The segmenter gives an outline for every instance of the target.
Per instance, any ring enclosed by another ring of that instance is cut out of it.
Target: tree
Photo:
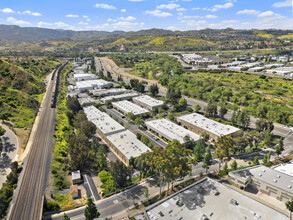
[[[259,165],[259,157],[257,156],[255,156],[253,160],[253,164],[254,166]]]
[[[231,164],[231,168],[232,170],[236,170],[238,165],[235,159]]]
[[[212,103],[209,103],[207,106],[205,111],[207,115],[211,117],[215,117],[217,114],[217,108],[216,104]]]
[[[266,165],[268,162],[268,156],[269,155],[265,154],[262,161],[263,161],[263,165]]]
[[[139,126],[139,125],[143,124],[144,120],[142,118],[138,117],[134,120],[134,122],[135,124]]]
[[[97,218],[101,215],[100,214],[97,209],[97,208],[90,197],[88,195],[87,200],[87,205],[85,209],[85,214],[86,220],[94,220],[92,219]]]
[[[264,134],[264,138],[263,143],[267,146],[268,146],[272,145],[273,141],[273,137],[270,130],[268,129],[265,130],[263,136]]]
[[[157,96],[159,92],[159,88],[158,88],[157,84],[152,84],[149,89],[150,89],[150,91],[152,95],[153,96]]]
[[[95,124],[92,122],[87,120],[82,122],[81,122],[79,126],[79,129],[80,133],[85,135],[86,137],[91,138],[96,134],[96,129],[97,129]]]
[[[83,169],[85,166],[88,158],[88,154],[90,150],[88,139],[84,134],[80,134],[70,137],[69,142],[69,152],[71,157],[70,164],[72,170]]]
[[[225,106],[221,106],[219,112],[219,116],[222,118],[224,118],[224,116],[228,111],[228,110]]]
[[[135,121],[135,117],[133,113],[131,112],[130,112],[126,114],[126,118],[128,118],[128,119],[133,121],[134,119]]]
[[[202,154],[203,155],[205,151],[205,143],[203,139],[199,139],[201,140],[198,140],[194,148],[194,158],[196,162],[197,160],[197,162],[201,160],[203,158]]]
[[[175,104],[173,103],[177,103],[177,100],[181,98],[181,93],[179,89],[175,89],[173,86],[169,86],[167,90],[166,98],[172,103]]]
[[[0,136],[4,135],[6,131],[5,129],[0,126]]]
[[[206,152],[204,158],[202,167],[206,169],[206,173],[207,173],[209,168],[212,163],[212,157],[209,145],[206,149]]]
[[[186,109],[187,105],[187,100],[186,99],[182,97],[179,101],[179,105],[181,106],[181,109]]]
[[[146,155],[144,154],[143,154],[140,156],[135,158],[134,163],[134,167],[138,170],[140,171],[140,181],[143,173],[144,174],[148,171],[150,167],[147,163],[146,159]]]
[[[146,145],[148,145],[150,142],[149,138],[147,136],[143,135],[142,134],[141,141]]]
[[[275,151],[279,157],[280,153],[281,154],[284,149],[283,146],[284,146],[283,142],[283,138],[282,136],[279,140],[279,142],[276,146],[275,149]]]
[[[64,213],[61,219],[62,220],[70,220],[70,217],[65,213]]]
[[[73,113],[76,114],[80,111],[82,110],[82,108],[77,98],[69,96],[68,96],[66,104],[68,108],[68,109],[72,110]]]
[[[224,158],[228,158],[226,159],[230,160],[230,152],[232,151],[234,143],[232,137],[230,136],[221,136],[216,140],[215,145],[215,156],[220,160],[219,167],[219,171],[220,173],[221,165],[223,162]]]
[[[226,162],[223,167],[223,171],[225,175],[228,174],[228,166],[227,162]]]
[[[126,186],[131,180],[132,172],[131,168],[126,167],[121,161],[117,161],[115,162],[111,162],[110,164],[110,168],[109,170],[113,177],[114,181],[117,186],[121,188]]]
[[[194,106],[194,110],[197,114],[201,109],[201,106],[197,104],[197,105]]]
[[[105,105],[108,109],[114,108],[113,107],[112,102],[110,100],[106,100]]]
[[[286,207],[290,212],[290,220],[293,219],[291,217],[293,210],[293,201],[289,201],[285,203]]]
[[[168,112],[168,119],[171,121],[175,121],[175,117],[174,113],[170,112],[169,114]]]
[[[149,191],[147,187],[146,187],[144,192],[144,196],[147,200],[149,196]]]

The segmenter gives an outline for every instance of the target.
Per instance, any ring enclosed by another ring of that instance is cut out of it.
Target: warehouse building
[[[125,130],[120,132],[107,135],[107,139],[106,142],[108,145],[122,161],[124,164],[129,165],[131,159],[134,159],[144,153],[152,150],[143,143],[137,139],[136,135],[129,131],[130,130]]]
[[[128,166],[131,158],[135,158],[148,151],[151,151],[147,146],[137,139],[136,135],[131,132],[127,130],[119,123],[113,119],[107,114],[99,110],[93,106],[87,106],[89,107],[84,107],[84,111],[87,116],[88,120],[89,120],[95,124],[97,128],[97,133],[103,140],[112,150],[124,164]]]
[[[118,95],[108,96],[101,99],[101,100],[104,104],[107,100],[113,101],[114,100],[118,101],[127,100],[131,100],[133,98],[138,96],[139,94],[137,92],[133,92],[131,93],[127,93]]]
[[[208,118],[207,118],[200,114],[196,113],[191,113],[193,114],[190,114],[178,117],[177,120],[181,125],[194,132],[200,135],[204,133],[209,134],[211,140],[214,139],[214,140],[221,136],[231,135],[232,136],[236,134],[236,133],[240,131],[241,130],[237,128],[232,126],[223,124]]]
[[[82,81],[76,82],[76,87],[78,88],[79,92],[84,92],[86,90],[90,90],[99,89],[108,88],[113,86],[113,84],[114,83],[110,82],[100,79],[96,79],[98,80],[92,80]]]
[[[101,97],[112,95],[117,95],[126,93],[130,93],[128,92],[131,91],[124,88],[112,88],[110,89],[95,90],[91,92],[96,96]]]
[[[113,107],[124,114],[132,113],[135,115],[133,116],[138,116],[149,113],[149,111],[131,102],[124,100],[125,101],[114,102],[112,103]]]
[[[229,182],[235,186],[241,189],[246,189],[249,187],[256,189],[260,192],[267,195],[277,199],[283,202],[293,201],[293,177],[284,173],[278,171],[262,165],[256,166],[240,170],[229,172]]]
[[[161,107],[162,105],[163,107],[164,102],[160,100],[155,99],[147,95],[143,95],[135,98],[133,98],[133,102],[142,107],[151,111],[152,109]]]
[[[91,105],[95,103],[98,103],[99,101],[99,100],[89,97],[85,98],[78,98],[78,100],[81,106],[85,104]]]
[[[155,132],[156,133],[160,136],[170,141],[177,139],[181,144],[185,143],[184,138],[186,136],[188,136],[196,142],[200,139],[201,139],[200,136],[176,124],[168,120],[164,119],[156,119],[158,120],[149,121],[145,122],[146,125],[148,129]]]
[[[76,73],[78,74],[74,74],[74,77],[73,75],[75,82],[83,81],[92,80],[98,79],[98,76],[93,74],[83,73]]]
[[[231,220],[240,219],[253,220],[251,219],[260,220],[289,220],[290,218],[284,214],[236,191],[231,188],[209,178],[204,178],[161,200],[145,208],[144,215],[147,220],[168,220],[172,219],[181,220],[187,220],[191,219],[202,220]]]
[[[276,165],[277,166],[272,167],[272,169],[286,174],[293,177],[293,160],[289,161],[288,163]]]

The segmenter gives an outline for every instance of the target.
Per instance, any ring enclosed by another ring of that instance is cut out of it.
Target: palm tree
[[[287,208],[290,212],[290,220],[291,220],[291,215],[293,211],[293,201],[289,201],[285,203]]]

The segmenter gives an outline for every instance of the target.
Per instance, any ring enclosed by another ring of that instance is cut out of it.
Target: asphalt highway
[[[56,109],[51,107],[51,99],[54,88],[54,80],[50,80],[49,85],[44,97],[44,101],[42,106],[40,109],[40,119],[38,125],[27,161],[24,167],[23,174],[18,190],[16,192],[15,199],[11,207],[11,211],[9,214],[8,218],[12,220],[21,220],[41,219],[42,214],[43,196],[47,181],[50,168],[52,154],[53,144],[54,127],[56,114]],[[55,74],[55,80],[57,75]]]

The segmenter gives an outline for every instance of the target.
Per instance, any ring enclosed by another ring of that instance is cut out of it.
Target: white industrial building
[[[112,95],[117,95],[126,93],[130,93],[128,92],[131,91],[124,88],[112,88],[110,89],[95,90],[91,92],[96,96],[101,97]]]
[[[237,128],[229,125],[226,125],[208,118],[200,114],[196,113],[191,113],[193,114],[189,114],[178,117],[177,120],[181,125],[194,132],[200,135],[204,133],[206,133],[210,135],[210,139],[214,139],[214,140],[221,136],[231,135],[232,136],[236,133],[240,131],[241,130]]]
[[[127,93],[116,95],[111,96],[107,96],[101,99],[101,100],[104,104],[107,100],[113,101],[114,100],[118,101],[123,100],[131,100],[133,98],[138,96],[139,94],[136,92],[130,92],[132,93]]]
[[[78,98],[78,100],[80,104],[81,105],[88,104],[92,105],[92,104],[100,102],[99,101],[99,100],[89,97],[85,98]]]
[[[265,70],[265,67],[254,67],[249,69],[251,70],[249,71],[258,72]]]
[[[74,74],[74,77],[73,75],[75,82],[90,80],[93,80],[98,79],[98,76],[94,74],[84,73],[77,73],[79,74]]]
[[[107,114],[99,110],[93,106],[89,106],[83,108],[88,120],[92,122],[96,125],[97,129],[97,133],[103,140],[112,150],[118,157],[121,161],[127,165],[129,165],[130,159],[141,155],[141,154],[151,150],[147,146],[137,139],[136,135],[135,135],[124,127],[119,123],[112,118]]]
[[[86,90],[90,90],[99,89],[108,88],[114,85],[112,84],[114,83],[106,81],[102,79],[96,79],[98,80],[94,80],[80,81],[76,82],[76,87],[78,88],[79,92],[84,92]]]
[[[277,169],[273,169],[262,165],[251,167],[244,169],[229,172],[229,182],[235,186],[241,189],[246,189],[249,187],[256,189],[261,193],[265,194],[283,202],[293,201],[293,177],[283,172],[278,171]]]
[[[268,69],[280,67],[283,67],[284,65],[285,64],[274,63],[272,64],[267,64],[263,66],[267,69]]]
[[[124,114],[133,113],[135,117],[136,116],[137,116],[149,113],[149,111],[131,102],[124,100],[125,101],[114,102],[112,103],[113,107]]]
[[[286,215],[239,192],[225,185],[208,178],[204,178],[161,200],[145,208],[144,215],[145,219],[150,220],[168,220],[172,219],[177,220],[240,220],[240,219],[247,220],[289,220],[290,218]]]
[[[135,159],[135,158],[148,151],[152,150],[143,143],[137,139],[136,135],[129,131],[130,130],[125,130],[120,132],[108,135],[107,136],[108,143],[107,143],[113,150],[121,159],[125,164],[129,165],[129,162],[131,158]]]
[[[293,74],[293,67],[280,67],[278,68],[267,70],[268,73],[270,73],[282,76],[292,76]]]
[[[133,102],[136,104],[140,105],[142,107],[151,111],[152,109],[161,107],[164,103],[163,101],[159,100],[158,100],[147,95],[143,95],[135,98],[133,98]]]
[[[277,171],[288,175],[293,177],[293,160],[290,161],[284,164],[280,164],[273,167],[272,168],[272,169]]]
[[[200,136],[166,119],[158,119],[156,120],[144,122],[149,130],[153,131],[159,135],[160,136],[167,139],[167,140],[171,141],[175,139],[179,141],[181,144],[185,143],[184,138],[186,136],[188,136],[196,142],[201,138]]]

